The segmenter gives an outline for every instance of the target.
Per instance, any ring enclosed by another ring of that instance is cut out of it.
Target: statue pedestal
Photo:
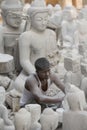
[[[0,52],[0,72],[1,74],[8,73],[12,72],[14,69],[14,63],[13,56],[6,54],[1,54]]]
[[[76,56],[71,57],[73,56],[65,56],[64,59],[64,66],[67,71],[69,71],[76,72],[78,67],[79,71],[80,69],[80,65],[79,67],[80,63],[80,56],[74,55]]]

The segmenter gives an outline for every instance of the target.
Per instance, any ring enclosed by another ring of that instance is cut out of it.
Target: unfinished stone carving
[[[78,44],[78,32],[76,19],[77,15],[76,9],[72,6],[66,6],[63,11],[63,19],[64,19],[62,23],[62,33],[63,43],[63,47],[67,49],[71,49],[72,51],[73,48],[77,48]]]
[[[79,90],[76,90],[78,89],[74,87],[76,86],[72,87],[73,88],[68,90],[70,91],[71,89],[71,93],[68,94],[71,94],[66,96],[70,96],[68,98],[68,102],[70,107],[70,111],[65,111],[63,114],[63,130],[69,130],[67,129],[71,130],[73,129],[76,130],[86,130],[87,125],[86,127],[87,116],[87,112],[83,110],[87,110],[87,109],[84,108],[87,108],[87,103],[86,105],[85,97],[83,91]]]
[[[57,128],[59,119],[58,117],[58,113],[54,111],[50,108],[45,108],[42,114],[41,113],[40,121],[42,128],[42,130],[55,130]]]
[[[84,58],[82,57],[83,60],[85,57],[86,52],[87,54],[87,29],[86,28],[87,24],[87,20],[83,19],[80,19],[78,23],[78,28],[79,36],[78,34],[79,40],[79,52],[83,57],[84,55]]]
[[[64,58],[64,66],[67,71],[65,74],[64,79],[64,83],[70,83],[75,85],[80,88],[82,77],[80,66],[80,57],[78,53],[76,54],[75,55],[75,51],[72,55],[73,56],[67,55],[69,56],[65,55]]]
[[[31,113],[26,110],[25,108],[21,108],[15,115],[14,120],[15,129],[18,130],[30,130],[31,122]]]
[[[65,88],[66,94],[65,99],[63,100],[67,100],[67,104],[68,102],[69,109],[67,110],[76,111],[84,111],[82,110],[86,109],[87,106],[85,96],[84,91],[81,90],[74,85],[70,84],[66,84],[66,90]],[[66,108],[64,109],[67,109],[68,107]]]
[[[40,118],[41,112],[41,106],[38,104],[29,104],[24,107],[31,113],[31,125],[30,129],[33,130],[41,130],[41,124],[38,122]]]

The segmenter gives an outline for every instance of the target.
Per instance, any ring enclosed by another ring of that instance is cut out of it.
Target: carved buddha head
[[[36,30],[40,31],[44,31],[46,29],[48,20],[48,7],[47,9],[46,4],[44,0],[36,0],[31,3],[31,7],[29,8],[28,13],[30,17],[31,23],[31,27]]]
[[[15,28],[19,27],[19,25],[20,25],[22,20],[21,19],[23,6],[21,2],[18,0],[4,0],[1,5],[2,15],[4,22],[4,24],[6,24],[12,27],[16,27]]]

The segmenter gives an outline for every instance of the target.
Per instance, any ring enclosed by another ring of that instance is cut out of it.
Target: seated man
[[[35,66],[36,72],[35,74],[31,74],[27,79],[25,83],[25,86],[23,94],[20,100],[20,106],[22,107],[29,103],[33,103],[36,102],[40,104],[42,104],[46,106],[52,104],[57,104],[58,108],[61,103],[64,97],[64,94],[63,97],[59,97],[57,92],[55,95],[51,95],[47,93],[50,92],[49,90],[52,84],[54,84],[65,93],[65,88],[63,84],[58,78],[57,74],[56,73],[52,73],[50,70],[50,64],[48,60],[45,58],[43,57],[38,59],[35,62]]]

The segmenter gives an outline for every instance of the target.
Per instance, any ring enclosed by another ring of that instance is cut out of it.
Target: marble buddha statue
[[[63,45],[64,48],[68,49],[72,50],[70,49],[77,48],[78,44],[78,33],[77,22],[76,17],[77,19],[77,14],[76,9],[72,6],[66,6],[63,11],[63,20],[61,29],[62,31]]]
[[[85,54],[87,49],[87,27],[86,29],[87,25],[87,20],[84,18],[83,18],[79,20],[78,23],[78,32],[79,46],[79,53],[84,57]]]
[[[68,83],[64,86],[66,86],[65,89],[66,95],[64,100],[63,103],[65,102],[69,103],[67,104],[68,106],[67,108],[65,104],[65,108],[63,109],[67,110],[78,111],[82,111],[86,109],[87,107],[85,95],[84,91],[80,89],[76,86],[72,84]],[[64,108],[64,103],[63,106]]]
[[[57,128],[59,119],[58,113],[56,112],[51,108],[45,108],[42,113],[40,118],[40,122],[42,127],[42,130],[46,130],[44,129],[51,130],[55,130]]]
[[[19,72],[21,68],[20,67],[19,60],[18,56],[19,58],[18,45],[18,40],[19,36],[24,30],[25,24],[22,19],[23,18],[22,16],[23,4],[18,0],[4,0],[3,2],[2,0],[1,7],[1,12],[3,24],[3,33],[4,33],[3,37],[3,41],[5,52],[6,53],[12,55],[14,57],[15,65],[15,70]]]
[[[31,116],[31,124],[30,129],[33,130],[41,130],[41,125],[39,121],[40,120],[41,112],[41,106],[38,104],[29,104],[25,105],[26,110],[29,112],[30,112]]]
[[[14,121],[15,129],[18,130],[30,130],[31,122],[31,113],[26,110],[25,108],[21,108],[15,115],[14,117]]]
[[[19,48],[20,62],[22,69],[21,73],[19,75],[16,79],[14,85],[14,90],[10,91],[10,95],[17,96],[21,96],[22,93],[24,88],[24,84],[26,79],[31,73],[35,73],[34,63],[36,59],[44,56],[45,57],[49,60],[53,71],[57,71],[57,67],[59,60],[59,56],[58,58],[59,53],[58,52],[56,40],[56,36],[55,32],[51,30],[46,28],[47,27],[48,15],[48,8],[47,8],[44,0],[36,0],[34,1],[33,1],[30,8],[29,9],[28,13],[30,17],[31,23],[31,25],[30,30],[23,33],[21,35],[19,39]]]
[[[87,118],[87,104],[85,98],[84,92],[80,89],[77,89],[77,87],[73,85],[69,85],[67,90],[66,95],[69,107],[69,110],[68,111],[64,111],[63,114],[63,130],[69,130],[67,129],[72,130],[72,129],[76,130],[86,130],[87,126],[86,127],[86,122],[85,122]]]
[[[86,21],[87,19],[87,12],[86,14],[87,10],[87,5],[83,5],[85,6],[79,11],[80,16],[79,14],[80,18],[85,18]]]
[[[80,64],[81,59],[79,54],[77,53],[76,55],[75,52],[73,52],[73,54],[71,56],[67,55],[69,56],[65,55],[64,60],[64,67],[66,70],[66,72],[64,76],[64,83],[69,83],[73,84],[79,88],[80,88],[81,83],[82,79],[81,69]]]

